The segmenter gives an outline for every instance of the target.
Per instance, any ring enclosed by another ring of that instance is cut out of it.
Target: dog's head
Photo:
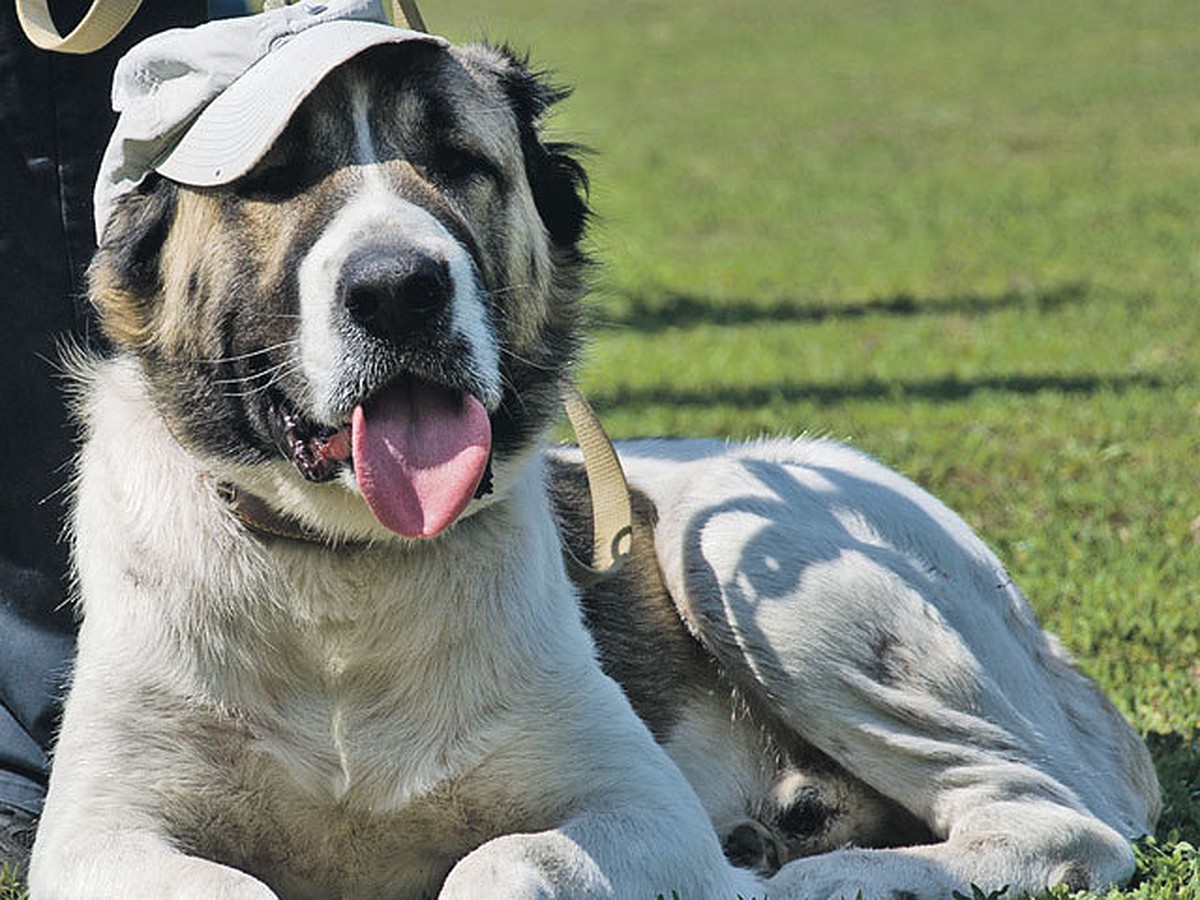
[[[298,512],[349,508],[337,496],[360,493],[383,525],[409,537],[438,533],[487,490],[494,464],[498,487],[557,414],[559,389],[577,354],[579,306],[586,261],[579,245],[587,219],[584,174],[567,146],[543,140],[539,119],[563,95],[506,50],[414,44],[374,47],[331,72],[298,109],[279,139],[249,174],[225,186],[191,189],[154,175],[115,205],[91,269],[91,293],[105,332],[120,352],[135,355],[166,423],[181,444],[235,479],[246,480]],[[309,523],[354,533],[353,523]]]

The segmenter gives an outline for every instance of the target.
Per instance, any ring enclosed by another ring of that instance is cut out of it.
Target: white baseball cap
[[[413,42],[449,47],[445,38],[389,25],[379,0],[331,0],[327,2],[303,2],[256,15],[218,20],[188,29],[174,29],[152,36],[133,47],[116,65],[111,103],[120,116],[101,163],[94,194],[95,227],[98,241],[119,197],[137,187],[151,170],[181,184],[202,187],[229,183],[250,171],[275,142],[303,100],[334,69],[372,46]]]

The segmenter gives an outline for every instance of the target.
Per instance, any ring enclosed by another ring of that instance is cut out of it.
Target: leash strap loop
[[[87,54],[101,49],[107,45],[123,30],[141,5],[142,0],[94,0],[81,21],[65,37],[59,30],[50,13],[47,0],[16,0],[16,11],[23,30],[31,42],[40,49],[70,54]],[[390,0],[393,25],[427,33],[427,28],[415,0]]]
[[[422,16],[417,6],[416,0],[392,0],[391,4],[392,16],[392,22],[395,26],[421,32],[428,32]]]
[[[47,0],[16,0],[16,9],[22,29],[35,46],[45,50],[74,54],[87,54],[103,48],[126,26],[141,4],[142,0],[94,0],[81,21],[65,36],[60,33],[49,11]]]
[[[562,402],[583,455],[593,513],[593,558],[591,566],[584,564],[563,543],[564,557],[570,577],[581,586],[592,585],[616,573],[628,559],[632,548],[632,512],[627,482],[616,453],[598,418],[578,389],[571,383],[562,388]]]

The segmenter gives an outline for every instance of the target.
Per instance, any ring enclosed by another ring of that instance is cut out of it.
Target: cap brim
[[[368,21],[335,20],[306,29],[270,51],[220,93],[197,116],[180,140],[152,168],[171,180],[188,185],[202,187],[227,184],[250,171],[280,136],[301,103],[331,71],[369,48],[380,45],[416,42],[445,47],[450,44],[441,37]]]

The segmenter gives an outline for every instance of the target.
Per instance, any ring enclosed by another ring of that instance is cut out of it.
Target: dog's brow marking
[[[365,84],[360,80],[354,80],[350,86],[351,114],[355,137],[355,158],[357,163],[368,166],[379,161],[374,145],[368,113],[369,103],[368,91]]]

